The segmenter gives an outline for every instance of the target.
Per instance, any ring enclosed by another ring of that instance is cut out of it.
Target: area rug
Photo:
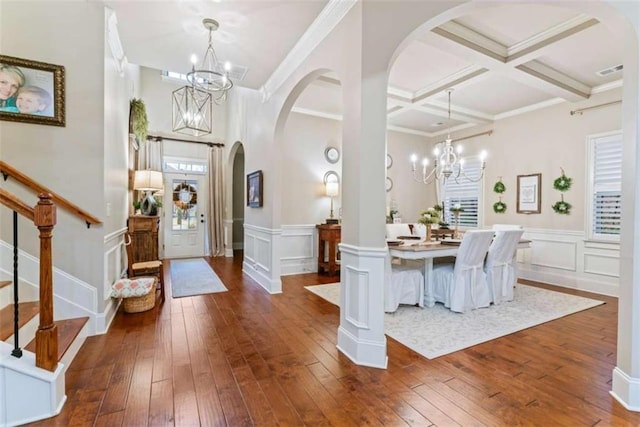
[[[478,309],[462,314],[452,312],[441,304],[437,304],[432,308],[401,305],[395,313],[385,315],[385,333],[396,340],[427,358],[432,359],[543,323],[603,304],[602,301],[551,291],[535,287],[518,284],[514,292],[514,301],[504,302],[499,305]],[[305,288],[335,305],[339,305],[339,283],[325,285],[309,286]]]
[[[176,298],[204,294],[227,291],[227,289],[213,270],[205,260],[201,258],[189,259],[171,260],[171,274],[172,296]]]

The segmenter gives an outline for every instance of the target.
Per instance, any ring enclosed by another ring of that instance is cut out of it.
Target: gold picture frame
[[[65,70],[64,66],[8,56],[0,55],[0,120],[58,126],[65,126]]]
[[[537,214],[541,213],[541,173],[536,174],[524,175],[517,175],[517,203],[516,212],[526,214]]]

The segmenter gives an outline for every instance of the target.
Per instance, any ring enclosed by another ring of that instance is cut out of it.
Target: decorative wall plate
[[[393,160],[390,154],[387,154],[386,157],[386,168],[388,169],[392,166],[393,162]]]
[[[389,192],[393,187],[393,182],[391,178],[389,177],[387,177],[386,180],[386,191]]]
[[[337,163],[340,157],[340,153],[338,149],[334,147],[327,147],[324,152],[326,160],[330,163],[335,164],[333,163]]]

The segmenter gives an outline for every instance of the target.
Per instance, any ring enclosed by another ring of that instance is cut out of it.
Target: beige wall
[[[528,228],[538,228],[568,230],[585,230],[586,142],[587,135],[621,129],[621,104],[590,110],[581,115],[569,115],[571,110],[621,99],[621,93],[618,89],[604,93],[593,95],[590,100],[577,104],[566,103],[499,121],[479,130],[494,129],[493,135],[480,137],[464,142],[466,152],[477,152],[482,147],[488,151],[484,190],[484,225],[488,226],[495,223],[509,223],[520,224]],[[516,214],[517,175],[542,173],[541,214]],[[573,207],[570,215],[559,215],[552,210],[551,205],[560,199],[560,192],[553,189],[553,181],[561,175],[561,167],[573,180],[573,187],[563,196]],[[493,191],[493,187],[499,176],[507,188],[501,199],[507,204],[507,212],[503,214],[494,214],[492,205],[500,198]]]
[[[62,127],[6,122],[0,122],[2,159],[101,219],[105,219],[105,105],[121,106],[120,92],[105,97],[105,79],[112,88],[115,84],[115,78],[105,77],[105,73],[112,73],[111,68],[105,66],[104,36],[104,8],[98,3],[56,2],[3,2],[0,23],[3,54],[64,66],[66,73],[66,126]],[[53,243],[55,265],[63,270],[97,288],[100,296],[104,274],[104,236],[118,226],[110,222],[102,226],[87,228],[84,222],[59,210]],[[21,248],[31,254],[38,255],[38,242],[35,228],[24,221],[21,227]],[[11,222],[6,209],[2,209],[1,239],[11,242],[10,233]],[[35,195],[23,192],[13,182],[6,182],[6,188],[35,204]],[[116,130],[109,143],[122,144],[118,140],[120,132]],[[103,298],[99,298],[100,310]]]
[[[425,152],[429,145],[425,137],[389,131],[387,135],[387,151],[391,156],[393,160],[392,166],[387,171],[387,176],[393,180],[393,189],[387,193],[387,208],[395,205],[401,217],[403,222],[415,222],[422,211],[436,203],[435,188],[433,184],[427,185],[414,181],[411,169],[410,156],[414,153],[420,155]]]
[[[323,178],[327,171],[335,171],[340,177],[340,184],[342,184],[342,164],[341,160],[334,164],[330,163],[325,159],[324,152],[327,147],[331,146],[335,147],[342,153],[341,131],[343,126],[340,121],[321,118],[295,113],[291,113],[285,126],[284,139],[282,146],[282,159],[283,163],[281,187],[282,197],[282,224],[290,225],[313,224],[322,223],[329,217],[330,209],[330,200],[325,194]],[[334,217],[337,218],[341,204],[341,199],[340,195],[334,198]]]
[[[184,86],[187,82],[181,82],[162,78],[161,71],[145,67],[141,67],[141,96],[146,105],[150,132],[154,134],[161,134],[178,138],[196,139],[204,141],[224,142],[226,130],[226,105],[213,105],[213,119],[212,134],[196,138],[182,134],[172,132],[172,92]]]

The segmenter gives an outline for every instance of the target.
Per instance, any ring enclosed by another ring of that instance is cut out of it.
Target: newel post
[[[39,327],[36,333],[36,366],[53,372],[56,368],[58,361],[58,338],[57,329],[53,319],[52,249],[52,240],[53,228],[56,222],[56,208],[52,201],[52,196],[48,194],[40,194],[38,203],[35,207],[34,218],[34,223],[40,231],[40,259],[39,286],[40,310]]]

